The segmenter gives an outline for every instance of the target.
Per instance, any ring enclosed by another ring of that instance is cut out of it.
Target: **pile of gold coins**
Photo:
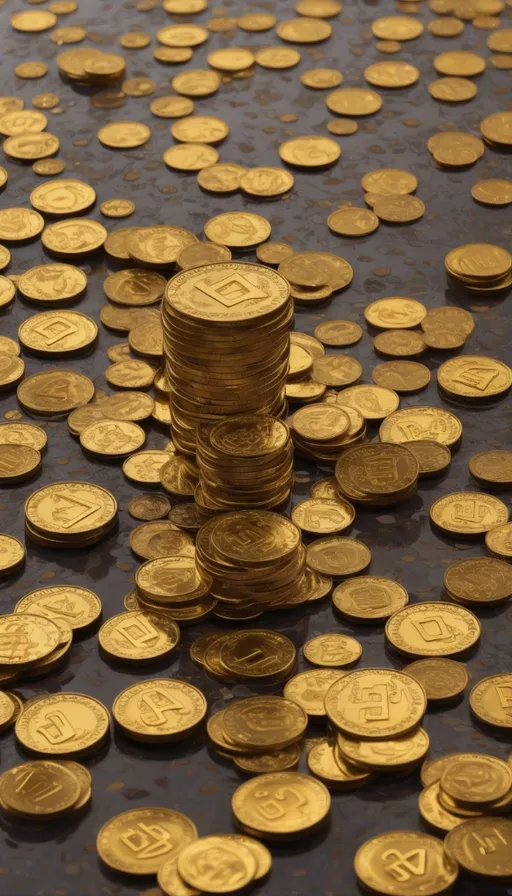
[[[223,612],[235,618],[249,618],[254,614],[258,616],[263,608],[272,609],[282,608],[309,598],[303,596],[305,565],[305,550],[302,544],[300,529],[289,519],[269,511],[238,511],[215,517],[200,529],[196,542],[196,561],[199,572],[213,583],[209,594],[224,607]]]
[[[228,511],[234,509],[261,509],[270,510],[288,502],[293,484],[293,448],[289,428],[283,421],[261,414],[249,415],[237,415],[210,428],[205,423],[197,428],[197,460],[201,493],[201,504],[213,511]]]
[[[512,256],[507,249],[489,244],[466,244],[450,251],[445,258],[445,264],[448,277],[454,282],[461,285],[471,293],[490,295],[504,291],[512,285]]]
[[[87,806],[91,799],[92,791],[92,776],[85,766],[73,760],[34,760],[11,768],[0,776],[0,809],[12,820],[20,822],[25,821],[44,821],[64,818],[69,822],[77,812]]]
[[[293,316],[288,282],[276,272],[254,265],[239,263],[218,263],[188,270],[175,276],[168,284],[162,313],[166,356],[166,373],[170,387],[171,417],[174,441],[178,449],[187,454],[195,454],[197,424],[214,423],[223,417],[245,413],[263,413],[278,417],[284,415],[286,406],[284,393],[288,366],[289,332]]]
[[[309,403],[293,413],[289,421],[296,453],[303,458],[334,466],[341,453],[364,440],[366,433],[366,422],[358,410],[342,404]]]

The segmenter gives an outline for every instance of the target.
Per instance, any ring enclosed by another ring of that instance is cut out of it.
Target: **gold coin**
[[[47,132],[39,133],[28,132],[10,137],[5,140],[2,147],[5,153],[10,157],[15,159],[32,161],[52,156],[59,150],[60,142],[56,136]]]
[[[374,211],[378,218],[389,223],[410,223],[419,219],[425,214],[425,205],[418,197],[409,195],[403,196],[384,196],[378,199],[374,204]]]
[[[130,200],[121,198],[107,200],[101,203],[100,210],[103,215],[110,218],[122,218],[130,216],[134,212],[136,207],[134,202]]]
[[[300,75],[300,80],[303,85],[312,89],[329,89],[339,86],[343,80],[343,75],[339,70],[330,68],[313,68],[305,71]]]
[[[298,167],[313,168],[327,167],[333,165],[341,155],[341,149],[336,142],[327,137],[313,136],[295,137],[280,144],[279,149],[280,158],[287,163]]]
[[[292,47],[274,46],[266,47],[256,51],[255,56],[255,60],[257,64],[264,68],[281,70],[291,68],[298,64],[301,59],[300,53]]]
[[[259,215],[248,212],[225,212],[208,220],[204,226],[204,234],[211,242],[216,243],[232,248],[238,249],[251,247],[263,242],[269,238],[271,231],[271,226],[267,219]]]
[[[45,159],[41,159],[33,163],[32,169],[38,176],[51,176],[62,173],[65,169],[65,164],[62,160],[50,158]]]
[[[383,329],[390,329],[411,328],[420,324],[427,314],[427,310],[423,304],[413,299],[402,297],[391,297],[378,300],[367,306],[364,313],[366,321],[373,326]]]
[[[294,6],[296,12],[303,16],[307,16],[323,18],[328,18],[337,16],[343,10],[343,4],[337,0],[297,0]]]
[[[38,696],[27,703],[16,723],[15,732],[18,740],[25,748],[34,752],[53,755],[80,754],[102,744],[108,735],[110,720],[110,715],[101,702],[89,696],[77,693],[63,692],[56,694]]]
[[[485,544],[490,553],[500,558],[505,559],[512,558],[512,523],[508,523],[491,529],[485,534]]]
[[[20,278],[18,288],[26,298],[36,302],[65,302],[79,297],[84,291],[87,285],[87,277],[79,268],[69,265],[56,263],[37,266],[24,272]]]
[[[490,62],[495,69],[502,70],[510,70],[512,67],[512,57],[508,54],[493,54],[490,58]]]
[[[370,576],[359,576],[338,585],[333,593],[333,604],[338,611],[355,622],[363,623],[367,622],[371,623],[384,621],[390,616],[408,603],[408,594],[403,586],[389,579]]]
[[[499,397],[508,391],[512,385],[512,370],[504,363],[498,360],[480,355],[464,355],[459,358],[452,358],[442,364],[437,371],[437,380],[440,388],[452,396],[459,398],[474,399],[479,400]]]
[[[62,355],[83,351],[94,343],[98,334],[98,328],[94,321],[85,315],[74,311],[49,311],[30,316],[22,323],[18,331],[18,338],[25,349],[39,355],[47,356]]]
[[[470,874],[493,880],[508,879],[512,871],[509,846],[512,836],[512,822],[506,818],[486,817],[470,818],[449,831],[445,839],[446,852],[450,859],[459,864],[462,870]],[[489,844],[491,848],[482,850],[481,843]]]
[[[449,468],[451,461],[451,452],[447,447],[433,440],[416,440],[405,443],[408,449],[415,457],[419,465],[419,478],[421,479],[439,475],[445,473]]]
[[[187,14],[195,14],[202,11],[207,8],[207,4],[206,0],[164,0],[163,7],[168,13],[182,15]]]
[[[310,719],[317,720],[324,718],[326,714],[324,701],[329,688],[346,673],[338,669],[331,669],[321,668],[302,672],[296,675],[287,682],[283,690],[284,697],[295,703],[305,711]]]
[[[465,25],[459,18],[448,16],[433,20],[428,23],[428,31],[436,36],[445,37],[454,37],[463,33]]]
[[[153,411],[154,401],[146,394],[142,392],[131,391],[110,395],[100,401],[100,407],[104,416],[112,420],[117,420],[137,422],[148,419]],[[161,465],[164,461],[164,457],[168,457],[166,452],[155,451],[147,453],[145,457],[148,463],[148,481],[153,481],[156,485],[159,480],[156,476],[151,477],[151,469],[160,459]]]
[[[232,704],[227,708],[223,717],[223,727],[226,738],[236,747],[243,747],[246,751],[257,750],[281,749],[294,743],[301,739],[307,727],[307,716],[303,709],[293,702],[282,697],[267,696],[269,697],[250,697]]]
[[[42,660],[49,656],[57,647],[61,639],[59,628],[52,620],[36,614],[25,614],[21,616],[14,614],[0,616],[0,633],[3,633],[3,639],[5,643],[1,656],[2,664],[9,667],[22,667]],[[2,536],[2,541],[8,537]]]
[[[429,739],[427,733],[421,728],[416,728],[412,733],[380,740],[367,740],[348,737],[338,731],[337,736],[337,745],[343,757],[363,768],[383,772],[394,772],[415,767],[427,754],[429,747]]]
[[[423,353],[427,347],[422,334],[408,329],[388,329],[378,334],[374,339],[373,346],[376,352],[386,356],[397,357],[414,357]]]
[[[276,20],[275,16],[269,13],[248,13],[238,17],[237,22],[238,27],[245,31],[257,32],[270,30],[276,24]]]
[[[466,78],[454,77],[443,77],[429,84],[428,89],[431,96],[439,101],[451,103],[467,102],[476,96],[477,92],[477,87],[473,82]]]
[[[325,349],[319,340],[309,334],[298,332],[300,331],[295,331],[290,334],[290,342],[292,346],[299,346],[305,348],[310,355],[314,358],[322,356],[325,354]]]
[[[13,96],[2,96],[0,99],[0,115],[8,114],[9,112],[24,109],[24,102],[21,98]]]
[[[25,549],[19,540],[12,535],[5,535],[0,532],[0,577],[9,575],[22,567],[25,561]]]
[[[98,833],[96,845],[99,856],[105,864],[117,871],[138,875],[156,874],[161,865],[167,860],[175,862],[180,851],[188,844],[197,839],[198,834],[194,823],[184,815],[170,808],[141,807],[122,812],[105,823]]]
[[[508,521],[508,509],[502,501],[491,495],[467,491],[450,494],[438,499],[431,505],[430,514],[431,521],[444,532],[468,536],[484,534],[491,529]]]
[[[493,113],[484,118],[480,125],[480,129],[482,134],[486,140],[499,146],[509,146],[512,144],[511,129],[511,123],[512,117],[509,111]],[[4,150],[7,145],[4,142]]]
[[[43,246],[50,252],[60,256],[87,256],[103,246],[107,236],[107,231],[99,222],[89,219],[83,219],[77,220],[67,219],[47,226],[44,230],[41,239]]]
[[[218,163],[201,168],[197,175],[197,180],[202,189],[215,193],[227,193],[236,191],[240,186],[240,180],[246,169],[239,165],[228,163]]]
[[[34,210],[23,208],[8,208],[0,210],[0,240],[8,242],[19,242],[31,239],[40,234],[44,226],[44,220],[40,214]]]
[[[313,404],[297,411],[291,419],[292,429],[305,439],[317,442],[329,442],[342,436],[349,431],[350,421],[349,417],[342,409],[335,406],[325,408],[323,404]]]
[[[327,220],[328,226],[330,230],[342,236],[353,237],[365,236],[375,231],[379,225],[379,220],[376,214],[367,209],[355,207],[346,207],[337,210],[330,215]]]
[[[220,648],[220,662],[231,676],[237,680],[248,681],[260,681],[288,674],[292,671],[296,658],[296,650],[291,641],[285,636],[277,632],[251,629],[253,630],[236,632]]]
[[[275,167],[262,167],[251,168],[241,175],[239,185],[243,192],[254,197],[270,198],[280,196],[292,189],[295,179],[291,173],[283,169]]]
[[[401,195],[413,193],[416,189],[418,185],[418,180],[416,176],[407,171],[396,169],[381,168],[366,173],[361,180],[361,186],[365,192],[374,193],[378,194],[383,197]],[[415,301],[413,300],[407,300],[401,299],[401,301]],[[381,301],[391,301],[389,299]]]
[[[3,353],[0,353],[0,390],[2,391],[18,383],[22,378],[24,374],[25,366],[21,358]]]
[[[36,449],[41,452],[45,451],[47,443],[47,435],[43,429],[31,423],[13,423],[0,423],[0,445],[26,445]]]
[[[449,273],[462,280],[485,280],[497,278],[507,275],[512,267],[512,258],[509,252],[501,247],[483,243],[485,244],[466,244],[450,251],[445,259],[445,264]]]
[[[171,521],[167,520],[147,522],[133,530],[130,534],[130,547],[138,557],[145,560],[174,555],[194,557],[195,553],[192,539],[185,533],[179,531]]]
[[[422,34],[424,29],[422,23],[416,19],[406,16],[388,16],[373,20],[371,27],[372,32],[375,37],[385,40],[395,40],[400,41],[413,39],[418,37]]]
[[[512,716],[509,705],[508,697],[512,683],[512,674],[506,673],[485,677],[474,685],[470,693],[469,700],[472,712],[482,721],[487,724],[506,729],[512,728]]]
[[[127,96],[135,96],[137,97],[150,95],[155,92],[157,86],[156,82],[149,78],[131,78],[122,82],[121,89]]]
[[[19,385],[17,392],[18,399],[22,405],[34,413],[44,415],[50,415],[68,412],[81,405],[89,402],[94,394],[94,385],[90,379],[84,375],[72,371],[60,370],[48,370],[28,377]]]
[[[52,27],[58,22],[55,14],[46,10],[28,10],[15,13],[10,18],[10,25],[17,31],[34,33],[44,31]]]
[[[0,246],[0,269],[7,267],[11,260],[11,254],[9,250],[4,246]]]
[[[167,166],[177,170],[188,171],[199,171],[204,168],[214,165],[218,160],[219,156],[217,151],[213,147],[203,143],[184,143],[175,145],[166,151],[163,156],[163,160]]]
[[[382,441],[390,441],[398,443],[403,443],[414,440],[433,440],[449,447],[457,446],[462,434],[462,425],[459,419],[453,414],[440,408],[418,406],[395,411],[386,418],[379,429],[379,436]]]
[[[440,327],[427,325],[423,324],[423,340],[428,348],[439,350],[452,350],[464,347],[466,339],[465,335],[454,328],[441,329]]]
[[[346,136],[351,135],[357,132],[359,128],[357,122],[347,119],[335,119],[328,122],[327,127],[330,133],[340,136]]]
[[[229,127],[222,119],[211,116],[192,115],[180,119],[172,125],[170,131],[175,140],[187,143],[192,143],[215,144],[220,142],[228,136],[229,132]]]
[[[98,131],[97,136],[100,142],[105,146],[118,149],[127,149],[139,147],[148,141],[152,135],[150,129],[147,125],[134,121],[121,121],[105,125]]]
[[[421,892],[426,896],[435,896],[449,889],[458,877],[458,865],[445,851],[441,840],[427,834],[404,830],[384,833],[369,840],[358,849],[354,858],[354,866],[358,879],[364,886],[385,896],[409,896],[413,893]],[[414,865],[414,880],[412,884],[409,870],[402,875],[402,864],[396,866],[396,862],[410,861],[411,856],[421,860],[421,865]],[[406,882],[401,878],[407,874]]]
[[[356,382],[362,376],[362,366],[358,360],[347,355],[341,355],[327,354],[322,357],[315,359],[312,372],[312,376],[315,381],[327,386],[337,388],[350,385]]]
[[[102,528],[111,524],[117,515],[117,503],[112,494],[105,489],[94,484],[79,482],[56,482],[38,489],[25,502],[25,514],[27,520],[33,528],[51,537],[58,536],[92,535]]]
[[[434,703],[456,700],[463,694],[470,679],[468,672],[464,664],[457,661],[444,658],[428,658],[418,660],[405,667],[404,671],[418,680],[424,688],[427,698],[427,702]]]
[[[160,481],[165,490],[172,494],[187,497],[193,496],[199,480],[199,471],[195,464],[191,460],[178,456],[170,458],[160,471]]]
[[[146,47],[151,43],[151,39],[149,35],[139,32],[132,32],[130,31],[120,36],[119,43],[124,47],[130,49],[138,49]]]
[[[450,597],[455,600],[466,605],[479,604],[485,605],[499,603],[512,597],[512,571],[509,564],[501,560],[487,557],[474,557],[457,561],[449,566],[444,575],[444,585]]]
[[[258,776],[238,787],[232,798],[232,808],[236,820],[246,831],[252,831],[266,839],[276,839],[302,836],[315,829],[325,821],[329,814],[331,802],[328,790],[322,783],[306,775],[295,772],[278,772]],[[274,799],[284,792],[289,792],[290,787],[292,792],[298,795],[299,802],[294,801],[282,807],[282,812],[270,815],[266,809],[267,799]]]
[[[217,835],[200,838],[189,844],[179,853],[177,866],[179,875],[187,885],[214,893],[228,893],[244,888],[255,879],[257,864],[252,852],[238,840],[232,840],[229,835]]]
[[[14,69],[16,76],[26,79],[36,79],[45,76],[48,72],[48,66],[46,63],[39,61],[19,63]]]
[[[371,554],[366,545],[355,539],[334,536],[316,540],[307,547],[306,557],[308,566],[317,572],[336,577],[342,577],[356,574],[367,568],[371,561]]]
[[[419,79],[420,73],[416,67],[408,63],[400,61],[385,61],[372,64],[364,69],[364,76],[366,81],[372,85],[387,88],[401,88],[410,86],[415,83]]]
[[[208,593],[212,584],[210,579],[200,573],[196,565],[195,557],[189,555],[166,556],[153,559],[145,562],[137,571],[135,579],[138,593],[155,604],[174,604],[187,603],[204,598]]]
[[[437,780],[424,789],[420,794],[418,800],[418,807],[423,820],[428,824],[437,829],[443,831],[450,831],[462,822],[462,818],[447,810],[439,801],[440,785]]]
[[[177,75],[172,79],[171,84],[176,93],[189,97],[205,97],[213,94],[219,89],[221,82],[218,73],[210,70],[190,70]]]
[[[190,115],[194,112],[194,104],[192,100],[186,97],[174,96],[158,97],[150,103],[150,110],[155,117],[168,118],[179,118]]]
[[[166,284],[166,280],[159,272],[128,268],[108,275],[102,284],[108,300],[120,305],[141,307],[154,304],[162,298]],[[151,237],[141,241],[136,237],[133,243],[129,240],[127,244],[133,251],[137,251],[154,260]],[[160,257],[165,259],[170,255],[175,255],[179,248],[178,239],[172,240],[172,235],[165,232],[161,235],[165,241],[166,253]],[[154,235],[156,242],[157,234]]]
[[[16,289],[14,283],[6,277],[0,276],[0,308],[3,309],[11,304],[15,297]]]
[[[207,63],[214,69],[226,72],[236,72],[243,71],[250,68],[254,63],[254,56],[250,49],[244,48],[225,48],[212,51],[207,56]]]
[[[345,389],[338,393],[337,402],[340,406],[351,408],[356,411],[366,420],[380,420],[396,411],[399,405],[399,396],[391,389],[375,386],[362,384]]]
[[[422,602],[424,603],[410,605],[396,612],[386,623],[386,636],[390,644],[401,653],[414,656],[439,657],[452,656],[471,648],[478,641],[481,631],[480,623],[474,614],[463,607],[441,602]]]
[[[332,500],[311,498],[298,504],[292,509],[291,519],[305,532],[316,535],[339,533],[349,528],[355,517],[355,510],[350,503],[339,498]]]
[[[348,672],[331,686],[325,697],[325,708],[329,720],[345,734],[371,740],[375,739],[380,740],[408,733],[418,726],[426,710],[426,697],[422,686],[413,678],[405,673],[390,669],[375,668]],[[371,708],[376,705],[381,708],[377,713]],[[361,707],[361,695],[365,696]]]
[[[98,637],[100,646],[110,657],[127,662],[145,662],[167,656],[175,649],[179,642],[179,630],[174,621],[162,613],[146,612],[121,613],[109,619],[101,627]]]
[[[145,432],[140,426],[129,421],[119,420],[101,420],[91,424],[82,430],[80,434],[80,443],[83,449],[103,458],[123,458],[127,455],[138,450],[145,442]]]
[[[81,586],[69,585],[56,585],[37,589],[23,596],[15,606],[14,613],[31,613],[45,617],[58,623],[62,621],[66,622],[74,632],[88,628],[100,617],[102,608],[101,602],[95,593]]]
[[[481,73],[486,67],[486,62],[484,58],[476,53],[460,50],[444,52],[436,56],[433,61],[435,70],[441,75],[463,77],[473,77]]]
[[[71,770],[56,762],[36,760],[11,768],[2,775],[0,786],[0,799],[6,811],[22,818],[51,819],[65,814],[75,807],[80,795],[80,783]]]
[[[157,495],[149,494],[147,495],[142,495],[133,499],[128,506],[128,511],[130,515],[136,519],[141,520],[150,521],[163,519],[169,513],[171,506],[166,497],[162,495]]]
[[[430,370],[424,365],[413,361],[401,360],[384,362],[378,365],[372,371],[372,378],[377,385],[388,389],[398,393],[406,393],[418,391],[424,388],[429,384],[431,377]]]
[[[316,327],[314,332],[317,339],[325,345],[332,346],[343,346],[355,344],[362,338],[363,332],[361,327],[357,324],[350,321],[338,320],[324,321]]]
[[[13,111],[3,116],[0,120],[0,133],[6,136],[10,136],[32,132],[38,132],[43,131],[46,127],[48,122],[46,117],[43,113],[32,110],[24,110],[22,111]]]
[[[471,195],[477,201],[485,205],[494,206],[503,206],[512,203],[512,181],[504,179],[489,179],[476,182],[471,188]]]
[[[208,38],[208,32],[202,26],[194,24],[178,24],[164,27],[157,32],[156,37],[158,41],[166,46],[175,47],[192,47],[197,46],[205,42]]]
[[[307,755],[307,766],[311,774],[323,781],[328,788],[335,790],[350,790],[355,789],[364,784],[371,779],[372,773],[346,762],[339,752],[335,742],[323,738],[311,748]]]
[[[177,261],[178,266],[181,270],[185,270],[207,264],[230,261],[232,257],[230,250],[226,247],[205,241],[199,242],[186,246],[180,250]]]
[[[332,634],[319,635],[308,641],[303,648],[304,656],[309,662],[317,666],[337,668],[352,664],[358,661],[362,654],[363,646],[355,639],[341,634],[331,633]]]
[[[279,23],[276,28],[276,34],[283,40],[294,43],[306,44],[315,43],[325,40],[331,36],[332,32],[332,26],[321,19],[303,16],[299,18],[286,20]]]
[[[0,445],[0,481],[3,485],[7,484],[20,482],[33,476],[39,469],[41,465],[41,454],[37,449],[23,445],[14,446],[10,445]]]
[[[108,383],[118,388],[135,389],[148,388],[153,384],[155,368],[143,360],[133,360],[117,362],[107,367],[105,374]]]
[[[441,789],[453,799],[471,808],[485,808],[487,804],[501,799],[508,794],[512,786],[512,769],[506,762],[494,756],[480,753],[465,753],[453,758],[442,772],[440,783]]]
[[[233,762],[236,767],[248,774],[254,775],[259,775],[274,772],[293,770],[297,768],[301,754],[300,745],[295,744],[282,750],[274,750],[268,753],[236,753],[231,756]]]
[[[114,719],[127,736],[139,741],[155,743],[181,740],[192,735],[205,716],[207,709],[207,703],[202,693],[195,687],[187,683],[170,678],[148,680],[131,685],[120,693],[114,701],[112,709]]]

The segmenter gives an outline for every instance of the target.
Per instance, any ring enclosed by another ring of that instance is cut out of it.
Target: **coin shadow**
[[[172,760],[189,759],[205,747],[205,736],[199,734],[176,742],[168,741],[153,744],[149,741],[139,742],[128,737],[114,723],[113,740],[115,745],[122,755],[128,755],[140,759],[159,762]]]
[[[84,807],[60,819],[52,819],[50,823],[45,819],[27,821],[12,819],[3,814],[0,818],[0,828],[7,837],[12,837],[16,842],[31,843],[44,843],[52,841],[63,843],[76,832],[84,820],[85,816],[89,814],[91,802],[90,800]]]
[[[98,857],[97,865],[103,878],[116,885],[114,892],[126,892],[125,888],[130,884],[130,890],[133,886],[134,876],[128,873],[125,873],[111,869]],[[137,888],[141,887],[139,893],[148,892],[156,893],[157,889],[155,886],[155,874],[151,875],[136,875]]]
[[[130,673],[134,680],[150,678],[156,677],[158,673],[163,673],[171,671],[169,667],[180,657],[176,650],[167,656],[162,658],[157,661],[147,661],[146,663],[139,661],[130,663],[119,660],[110,656],[99,646],[99,653],[102,660],[112,671]]]
[[[474,727],[481,733],[498,741],[502,744],[510,748],[511,736],[510,728],[501,728],[487,723],[478,718],[475,713],[470,712],[471,721]]]
[[[23,746],[16,738],[15,743],[16,752],[22,762],[26,762],[30,760],[42,759],[59,761],[60,759],[67,760],[75,760],[86,766],[97,764],[105,759],[109,753],[111,742],[111,732],[109,730],[101,744],[97,748],[93,747],[90,751],[83,754],[72,753],[55,755],[51,754],[43,755],[33,751]],[[60,692],[60,688],[59,691],[55,690],[54,692]]]
[[[356,536],[361,538],[370,549],[374,546],[380,546],[384,545],[388,548],[405,548],[416,544],[420,536],[422,525],[422,519],[413,517],[415,513],[419,513],[423,507],[423,497],[417,493],[413,498],[409,499],[406,506],[407,512],[407,518],[401,518],[401,505],[397,504],[378,508],[378,532],[375,532],[375,522],[376,508],[357,506],[357,527],[361,534]]]
[[[487,619],[493,619],[506,613],[510,606],[510,598],[495,604],[486,605],[475,603],[475,604],[459,602],[451,599],[447,592],[443,589],[441,593],[442,600],[452,605],[465,607],[476,615],[480,620]]]
[[[65,558],[66,568],[74,572],[86,572],[91,546],[72,545],[61,548],[45,547],[37,544],[31,540],[29,536],[25,534],[25,547],[27,558],[36,557],[40,560],[47,562],[54,562],[59,566]],[[119,526],[117,519],[114,526],[101,540],[103,550],[101,554],[101,564],[99,570],[94,569],[89,570],[89,574],[95,580],[102,577],[106,570],[113,568],[116,558],[110,554],[109,544],[116,545]],[[96,560],[100,556],[97,552],[95,556]],[[91,547],[96,547],[98,542]]]

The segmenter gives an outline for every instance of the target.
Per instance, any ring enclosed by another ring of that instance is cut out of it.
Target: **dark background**
[[[22,96],[28,109],[36,93],[53,91],[62,99],[58,111],[48,111],[49,131],[59,136],[66,177],[76,176],[95,187],[99,201],[89,215],[111,228],[160,223],[179,224],[200,236],[206,219],[224,210],[255,209],[270,218],[274,239],[287,241],[297,249],[332,251],[346,258],[355,269],[353,284],[324,307],[297,310],[295,329],[311,332],[320,320],[340,317],[364,323],[363,310],[370,301],[389,295],[410,295],[429,307],[455,303],[474,312],[477,325],[464,350],[510,361],[510,297],[488,300],[455,292],[447,285],[443,261],[446,251],[464,242],[490,241],[510,248],[511,208],[487,208],[474,203],[469,189],[477,179],[510,176],[510,156],[489,147],[474,168],[453,172],[437,169],[425,145],[429,136],[442,128],[476,132],[485,114],[510,107],[512,74],[489,69],[477,79],[479,93],[473,102],[453,107],[435,102],[426,87],[436,77],[431,60],[444,49],[472,49],[490,58],[485,32],[467,23],[464,35],[452,41],[426,34],[404,45],[398,57],[420,67],[421,81],[407,90],[384,91],[384,106],[377,115],[360,120],[359,133],[339,139],[343,156],[330,171],[297,171],[294,190],[284,199],[257,204],[240,195],[218,196],[202,194],[194,177],[167,170],[160,157],[172,143],[168,120],[155,119],[148,110],[151,97],[127,98],[124,108],[105,110],[91,106],[90,91],[61,82],[54,58],[60,51],[45,34],[24,35],[9,28],[9,15],[21,8],[34,8],[12,0],[0,8],[2,93]],[[121,878],[101,868],[95,849],[96,832],[111,815],[136,806],[165,805],[188,814],[203,834],[232,831],[230,798],[243,777],[222,760],[208,754],[204,733],[183,744],[150,749],[113,735],[110,746],[85,761],[93,775],[93,800],[86,817],[54,825],[15,827],[1,819],[0,893],[4,896],[91,896],[156,892],[154,879]],[[341,69],[347,85],[363,85],[363,67],[377,59],[395,59],[376,52],[369,25],[375,17],[395,13],[392,1],[368,3],[351,1],[333,25],[334,33],[328,43],[300,47],[302,63],[286,73],[255,68],[253,77],[224,84],[216,96],[197,101],[196,112],[217,114],[228,122],[232,132],[220,149],[221,161],[279,165],[278,144],[291,135],[328,134],[324,91],[309,90],[298,82],[301,71],[319,64]],[[39,485],[62,479],[90,479],[111,489],[120,503],[120,529],[90,551],[48,551],[28,543],[25,570],[0,584],[2,613],[10,612],[21,595],[40,586],[70,582],[93,588],[102,599],[104,619],[122,610],[137,566],[127,540],[135,524],[126,509],[137,490],[116,467],[87,460],[63,420],[39,420],[50,440],[37,480],[1,491],[0,529],[23,539],[23,502]],[[430,529],[428,511],[433,499],[452,491],[477,487],[467,471],[470,456],[486,448],[510,447],[510,401],[505,399],[493,408],[456,410],[464,425],[463,443],[446,477],[420,486],[419,495],[401,507],[383,510],[359,509],[352,532],[372,549],[371,573],[396,579],[409,590],[412,601],[441,599],[444,569],[457,558],[484,555],[483,542],[446,541]],[[297,845],[272,847],[274,863],[270,878],[257,890],[266,896],[353,895],[359,892],[352,866],[355,851],[366,839],[389,829],[423,829],[416,806],[421,784],[417,775],[381,777],[356,793],[334,795],[330,831]],[[222,46],[263,46],[280,42],[273,34],[212,34],[186,66],[163,66],[152,59],[157,29],[173,21],[161,8],[137,12],[134,3],[82,0],[75,15],[60,17],[58,25],[85,24],[94,45],[127,56],[127,76],[150,76],[158,82],[156,97],[170,92],[169,78],[186,68],[204,68],[207,50]],[[89,693],[110,707],[116,695],[134,680],[165,674],[191,680],[207,694],[210,714],[251,692],[246,686],[218,683],[192,664],[188,648],[195,636],[226,625],[210,621],[184,630],[182,647],[168,662],[133,673],[104,663],[94,633],[73,645],[67,665],[53,676],[18,688],[23,698],[64,689]],[[397,228],[382,224],[377,232],[360,240],[344,239],[328,232],[326,215],[344,201],[364,205],[359,181],[365,172],[383,166],[405,168],[419,176],[418,196],[427,204],[424,218],[412,225]],[[339,631],[359,637],[364,649],[361,664],[403,667],[404,661],[387,653],[382,628],[354,627],[334,616],[329,597],[311,608],[265,616],[253,624],[271,626],[288,634],[298,647],[317,633]],[[471,719],[467,698],[455,707],[426,713],[425,723],[434,757],[456,750],[486,750],[506,758],[511,736],[479,729]],[[481,611],[482,639],[467,664],[473,680],[510,669],[509,608]],[[116,152],[100,146],[95,133],[104,122],[131,119],[149,123],[152,141],[136,151]],[[106,348],[122,341],[100,325],[99,341],[93,355],[55,363],[92,375],[97,389],[105,389]],[[27,166],[6,160],[10,181],[0,197],[1,207],[29,204],[29,192],[43,181]],[[74,307],[99,320],[108,261],[101,257],[81,265],[90,278],[87,293]],[[8,273],[18,274],[49,259],[39,241],[13,249]],[[134,199],[138,209],[130,219],[109,222],[100,215],[99,202],[116,196]],[[248,4],[226,0],[225,15],[272,10],[280,20],[294,16],[291,2]],[[20,321],[42,309],[19,299],[0,319],[0,332],[15,338]],[[13,72],[18,61],[47,59],[50,73],[38,81],[21,81]],[[151,46],[134,52],[118,47],[118,36],[136,26],[153,36]],[[297,461],[296,501],[308,495],[310,482],[329,474]],[[0,738],[1,770],[25,759],[11,732]],[[376,362],[368,331],[361,342],[348,350],[362,361],[366,383]],[[27,419],[12,390],[0,396],[3,419]],[[455,888],[457,895],[502,892],[504,888],[462,879]],[[401,405],[428,404],[444,406],[433,383],[419,395],[402,398]],[[164,446],[169,434],[151,425],[146,447]],[[27,374],[43,369],[49,362],[26,356]],[[431,351],[426,361],[434,373],[444,356]],[[213,5],[192,21],[208,22],[215,10]],[[425,24],[434,16],[424,3],[419,17]],[[511,10],[506,7],[501,23],[510,25]]]

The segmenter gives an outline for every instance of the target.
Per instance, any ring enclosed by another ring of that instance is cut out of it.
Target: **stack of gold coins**
[[[158,869],[158,883],[165,894],[208,892],[241,892],[268,875],[272,864],[272,857],[267,847],[251,837],[240,834],[219,834],[201,837],[180,851],[177,859],[169,860]]]
[[[163,309],[164,345],[166,359],[166,372],[170,388],[171,423],[174,441],[179,451],[195,454],[197,424],[215,423],[225,416],[259,413],[280,417],[286,414],[285,388],[289,354],[289,330],[294,316],[288,281],[274,270],[257,265],[230,262],[205,265],[183,271],[168,281]]]
[[[501,816],[509,813],[512,805],[512,768],[507,762],[493,755],[479,752],[447,754],[431,761],[425,761],[421,770],[421,781],[424,788],[419,797],[419,811],[424,821],[437,830],[447,832],[456,828],[468,819],[474,819],[486,816]],[[500,820],[492,818],[492,825]]]
[[[240,511],[217,516],[202,526],[198,534],[196,544],[196,560],[198,568],[203,575],[212,579],[211,596],[234,611],[242,611],[251,608],[278,608],[302,601],[303,581],[305,577],[305,550],[302,544],[300,530],[291,520],[270,511]]]
[[[429,746],[428,736],[420,725],[428,704],[424,688],[412,675],[389,668],[372,668],[349,672],[335,680],[325,695],[324,703],[327,717],[337,732],[337,745],[343,759],[366,770],[387,772],[411,770],[419,765],[426,756]]]
[[[335,476],[340,492],[351,501],[370,506],[385,506],[406,500],[416,492],[419,473],[419,465],[415,456],[406,446],[392,443],[367,443],[346,450],[336,463]]]
[[[191,658],[210,674],[221,679],[242,681],[255,684],[270,684],[286,680],[293,672],[296,660],[296,649],[290,639],[281,633],[262,629],[243,629],[233,632],[221,634],[214,632],[196,640],[191,647]]]
[[[478,244],[465,244],[450,251],[445,258],[445,264],[448,276],[457,283],[463,285],[465,289],[471,292],[486,294],[492,294],[508,288],[512,283],[512,256],[508,250],[499,246],[484,243]]]
[[[92,47],[81,47],[68,50],[58,55],[56,60],[59,73],[69,81],[98,86],[107,86],[116,82],[125,75],[126,67],[126,61],[123,56],[113,53],[106,53]]]
[[[109,491],[95,484],[83,482],[58,482],[40,488],[29,497],[25,504],[25,531],[32,540],[41,546],[57,548],[74,548],[89,547],[99,541],[113,529],[117,521],[117,501]]]
[[[322,402],[309,404],[296,411],[289,420],[296,452],[299,456],[322,463],[334,465],[342,452],[349,447],[359,443],[364,439],[366,432],[365,420],[356,410],[349,407]]]
[[[205,425],[197,428],[197,463],[199,468],[202,503],[212,510],[253,509],[270,509],[280,506],[288,500],[293,484],[293,446],[288,426],[280,420],[266,415],[238,415],[220,422],[211,428]]]
[[[35,760],[10,768],[0,776],[0,809],[7,815],[18,821],[40,821],[69,818],[87,805],[91,798],[92,792],[91,786],[92,780],[90,773],[84,766],[74,761]]]
[[[174,555],[155,558],[147,561],[137,570],[135,578],[137,595],[141,604],[145,607],[151,609],[171,608],[201,604],[209,594],[212,584],[212,578],[199,567],[194,556],[184,555]]]

